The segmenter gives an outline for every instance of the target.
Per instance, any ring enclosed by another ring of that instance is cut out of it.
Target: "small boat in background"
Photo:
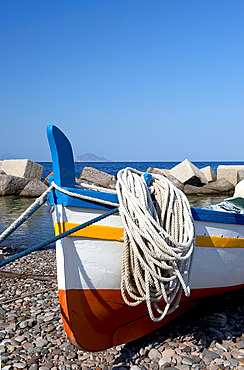
[[[123,246],[123,225],[118,211],[103,219],[56,242],[58,288],[61,313],[65,329],[71,341],[86,350],[95,351],[134,340],[158,328],[186,311],[202,298],[209,296],[227,292],[244,287],[244,215],[196,208],[191,209],[194,221],[196,238],[194,254],[191,272],[191,292],[190,297],[182,297],[179,307],[159,322],[154,322],[150,319],[145,302],[133,307],[126,305],[121,295],[121,265]],[[65,135],[55,126],[48,126],[47,133],[52,157],[55,187],[48,196],[48,202],[51,208],[54,227],[56,236],[116,208],[118,198],[116,193],[105,189],[101,191],[76,187],[73,155],[71,146]]]

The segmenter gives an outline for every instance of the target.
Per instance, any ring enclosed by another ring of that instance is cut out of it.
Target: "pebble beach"
[[[192,310],[154,332],[136,341],[111,348],[98,352],[88,352],[78,348],[71,344],[63,328],[59,305],[56,275],[56,268],[55,249],[41,251],[37,251],[0,269],[1,276],[0,295],[0,335],[1,367],[6,370],[15,369],[65,370],[72,369],[120,370],[173,369],[177,370],[204,369],[216,370],[221,369],[244,369],[244,289],[232,293],[206,299]],[[12,254],[18,252],[8,247],[3,250],[5,258]]]

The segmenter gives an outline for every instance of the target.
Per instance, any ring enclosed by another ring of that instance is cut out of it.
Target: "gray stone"
[[[48,344],[48,341],[46,339],[42,338],[37,338],[35,342],[36,346],[37,347],[38,347],[42,348]]]
[[[206,167],[200,169],[200,170],[205,176],[208,182],[212,182],[217,180],[217,176],[210,166],[206,166]]]
[[[229,194],[230,193],[234,193],[235,188],[234,188],[233,184],[228,181],[228,180],[224,178],[221,178],[216,181],[205,185],[205,187],[209,189],[214,190],[218,193],[225,193]]]
[[[21,322],[20,321],[19,326],[22,330],[23,329],[29,326],[28,325],[29,320],[25,320]]]
[[[180,181],[184,184],[188,184],[196,186],[199,186],[207,183],[207,180],[204,174],[192,163],[187,159],[177,165],[170,170],[170,174],[177,178]]]
[[[200,363],[201,359],[200,356],[195,355],[191,355],[190,354],[189,359],[190,357],[193,362],[193,363],[197,364],[195,363]]]
[[[20,193],[27,184],[28,184],[29,180],[14,176],[8,175],[0,174],[0,195],[19,195]]]
[[[151,361],[150,368],[152,370],[158,370],[159,369],[159,365],[158,365],[157,361],[153,361],[152,363]]]
[[[18,369],[22,369],[26,367],[27,365],[24,363],[15,363],[14,362],[13,367],[16,367]]]
[[[193,359],[192,359],[189,357],[183,357],[182,360],[182,364],[185,365],[191,366],[194,362]]]
[[[78,181],[80,182],[84,182],[89,184],[93,184],[97,186],[114,189],[116,188],[116,180],[115,176],[113,176],[104,172],[91,167],[84,167],[81,173]]]
[[[185,364],[179,364],[178,366],[178,363],[176,368],[175,366],[175,369],[182,370],[190,370],[191,368],[191,367]],[[168,369],[173,369],[171,367]]]
[[[172,358],[171,356],[164,356],[162,357],[161,357],[159,361],[159,365],[160,367],[167,363],[167,364],[169,363],[170,365]]]
[[[9,324],[6,328],[6,332],[8,333],[12,331],[15,331],[16,329],[16,323],[13,323]]]
[[[20,196],[29,197],[38,197],[46,191],[48,187],[44,183],[37,179],[33,179],[26,185],[20,193]]]
[[[184,184],[175,177],[173,175],[169,175],[168,178],[169,182],[170,180],[172,184],[177,188],[182,191],[183,191],[184,187]]]
[[[29,370],[37,370],[38,369],[38,365],[36,364],[32,364],[29,368]]]
[[[209,183],[201,187],[194,186],[187,184],[184,187],[183,192],[187,195],[197,195],[202,196],[207,195],[205,196],[214,195],[233,195],[234,191],[234,186],[225,179],[224,178],[218,180],[214,182]]]
[[[238,170],[237,173],[237,183],[238,183],[243,180],[244,180],[244,170]]]
[[[244,171],[244,165],[219,165],[217,169],[217,179],[224,178],[225,178],[231,183],[235,186],[237,183],[237,172],[240,171]]]
[[[43,170],[43,166],[37,163],[31,161],[27,159],[12,159],[10,160],[4,160],[2,164],[1,168],[6,174],[15,176],[28,179],[33,179],[35,178],[41,180]]]
[[[73,349],[73,347],[69,342],[65,342],[60,345],[60,349],[64,351],[68,350]]]
[[[220,356],[214,352],[207,349],[204,349],[200,357],[202,358],[202,359],[205,363],[209,363],[216,359],[217,358],[221,357]]]
[[[148,356],[150,360],[152,360],[158,358],[162,357],[161,356],[160,352],[156,349],[153,348],[149,351]]]
[[[186,184],[183,189],[183,192],[187,195],[198,195],[202,196],[204,195],[209,196],[207,195],[212,195],[216,194],[216,191],[207,188],[206,190],[205,186],[199,187],[187,184]]]
[[[230,358],[229,361],[231,366],[235,368],[237,365],[238,367],[238,360],[234,358]]]
[[[240,349],[244,349],[244,340],[240,340],[236,345],[237,348]]]
[[[0,334],[0,339],[1,341],[4,337],[5,339],[6,334],[5,333],[1,331]]]
[[[167,177],[170,175],[170,171],[167,169],[162,169],[149,167],[146,172],[149,173],[153,174],[157,174]]]

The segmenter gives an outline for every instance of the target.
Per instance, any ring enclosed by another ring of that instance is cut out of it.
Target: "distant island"
[[[0,156],[0,160],[4,160],[17,159],[22,159],[20,158],[14,154],[12,153],[6,153],[1,155]]]
[[[87,153],[85,154],[76,156],[76,157],[75,161],[78,162],[111,162],[105,158],[96,156],[95,154],[91,153]]]

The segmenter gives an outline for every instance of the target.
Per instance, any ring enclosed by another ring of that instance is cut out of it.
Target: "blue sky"
[[[50,161],[50,156],[46,136],[46,125],[55,124],[63,130],[71,141],[75,156],[89,152],[116,161],[180,161],[186,158],[193,161],[208,160],[244,160],[243,140],[244,126],[244,0],[166,0],[50,0],[0,0],[0,120],[1,138],[0,155],[8,152],[36,161]]]

